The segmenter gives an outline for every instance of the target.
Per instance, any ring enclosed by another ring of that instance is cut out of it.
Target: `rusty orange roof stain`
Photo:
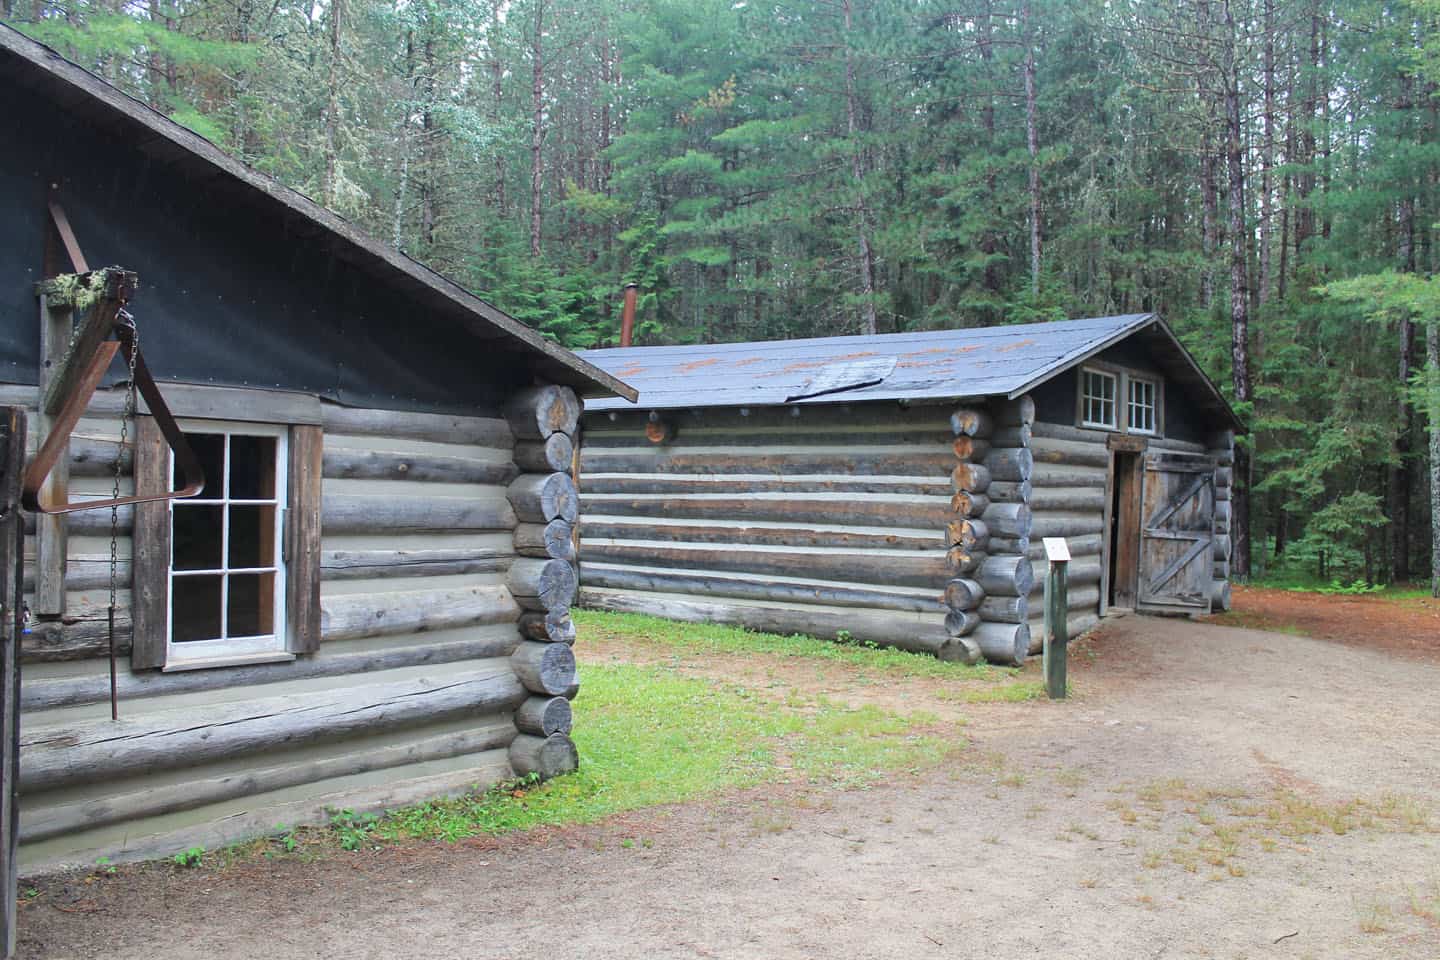
[[[827,362],[837,362],[864,358],[878,355],[874,351],[862,351],[828,358]]]
[[[1000,353],[1004,353],[1034,345],[1036,341],[1028,338],[1014,343],[1001,346],[996,348],[995,352]]]
[[[754,356],[741,359],[732,363],[732,366],[738,367],[750,365],[756,363],[761,362],[766,358],[758,356]]]
[[[612,375],[618,378],[623,378],[637,375],[645,371],[645,367],[637,364],[631,364],[620,370],[615,371]]]
[[[714,357],[690,362],[681,365],[677,368],[678,372],[687,373],[697,369],[713,365],[720,362],[718,358]]]

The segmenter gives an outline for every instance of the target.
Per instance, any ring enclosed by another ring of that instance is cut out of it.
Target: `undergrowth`
[[[541,784],[517,780],[458,798],[431,801],[392,811],[372,822],[341,814],[335,823],[346,848],[356,849],[368,840],[436,839],[448,841],[550,825],[584,824],[627,810],[695,799],[767,783],[814,783],[853,786],[877,781],[897,771],[914,771],[937,763],[960,742],[952,732],[936,732],[936,718],[922,714],[902,716],[869,705],[855,708],[820,697],[789,697],[781,703],[742,686],[683,677],[666,668],[625,665],[586,665],[581,668],[583,694],[575,701],[574,737],[583,761],[578,772]]]

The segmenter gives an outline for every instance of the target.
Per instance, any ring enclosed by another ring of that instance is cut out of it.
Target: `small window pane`
[[[191,504],[179,499],[174,504],[172,514],[172,568],[177,571],[190,570],[214,570],[222,567],[222,529],[223,507]]]
[[[1116,379],[1113,375],[1092,371],[1084,371],[1082,382],[1082,401],[1081,406],[1082,422],[1087,425],[1094,426],[1114,427],[1116,422]]]
[[[220,499],[223,495],[224,465],[224,436],[215,434],[193,433],[185,433],[186,439],[197,458],[203,471],[205,483],[200,493],[196,495],[196,499]],[[178,484],[182,480],[178,470],[174,481]]]
[[[264,636],[274,633],[274,574],[234,574],[230,576],[227,609],[228,620],[227,632],[230,637]]]
[[[275,457],[277,443],[275,437],[232,435],[230,455],[230,485],[229,498],[233,500],[267,500],[275,498]]]
[[[171,578],[172,602],[172,641],[178,643],[219,639],[222,635],[221,610],[222,576],[177,576]]]
[[[1141,432],[1153,433],[1155,429],[1155,384],[1149,381],[1132,378],[1129,382],[1129,392],[1127,412],[1127,422],[1130,429]]]
[[[230,505],[229,510],[230,520],[229,543],[229,569],[243,568],[267,567],[275,565],[275,508],[271,506]]]

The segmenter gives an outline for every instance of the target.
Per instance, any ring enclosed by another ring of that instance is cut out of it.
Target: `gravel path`
[[[1440,818],[1427,812],[1440,806],[1440,666],[1301,637],[1169,620],[1131,618],[1105,627],[1078,665],[1075,698],[1067,702],[960,706],[972,741],[959,761],[916,778],[865,790],[764,792],[617,819],[597,827],[455,846],[417,845],[316,863],[251,863],[220,874],[158,870],[44,898],[22,911],[21,956],[135,958],[608,958],[653,957],[880,958],[1440,957]]]

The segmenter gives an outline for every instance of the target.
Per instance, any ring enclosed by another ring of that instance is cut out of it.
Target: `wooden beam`
[[[12,407],[0,410],[0,492],[0,526],[0,782],[0,863],[0,955],[12,957],[16,941],[18,849],[18,796],[20,741],[20,696],[21,686],[20,639],[24,620],[21,587],[23,561],[23,531],[20,520],[21,482],[24,462],[26,417],[23,409]]]

